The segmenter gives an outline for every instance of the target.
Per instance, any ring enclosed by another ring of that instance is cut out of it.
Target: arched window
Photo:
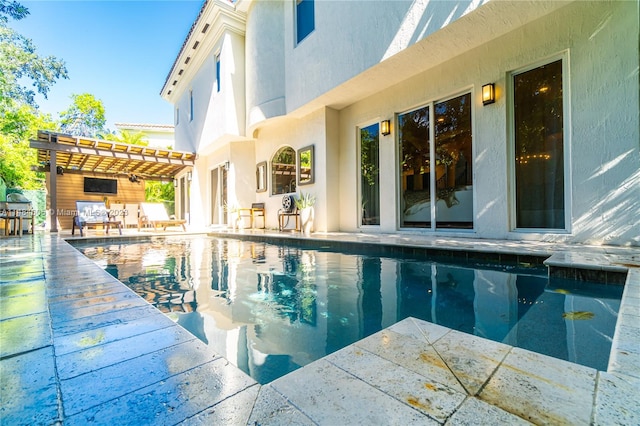
[[[287,146],[279,149],[273,157],[271,161],[272,189],[272,195],[292,193],[296,192],[296,154],[293,148]]]

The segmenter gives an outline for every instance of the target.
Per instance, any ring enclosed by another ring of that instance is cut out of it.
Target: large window
[[[271,172],[272,180],[271,184],[272,190],[271,195],[292,193],[296,192],[296,153],[294,149],[288,146],[286,147],[280,148],[272,158],[271,163]]]
[[[401,203],[400,227],[473,229],[472,135],[471,114],[471,95],[467,94],[439,102],[399,115],[398,120],[400,143],[400,177],[402,198]],[[430,143],[435,138],[435,144]]]
[[[296,38],[298,44],[311,33],[315,29],[314,10],[314,0],[296,0],[296,8],[295,12],[296,24]]]
[[[220,62],[220,56],[219,54],[215,56],[216,74],[216,86],[217,92],[220,92],[221,87]]]
[[[563,88],[562,59],[552,63],[513,75],[514,149],[516,228],[565,229],[565,199],[563,118]]]
[[[380,225],[380,197],[379,193],[380,189],[379,174],[379,125],[376,123],[360,130],[360,171],[361,177],[360,181],[361,203],[361,225]]]

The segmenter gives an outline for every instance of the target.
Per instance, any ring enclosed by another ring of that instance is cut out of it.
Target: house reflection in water
[[[387,258],[284,247],[261,243],[201,237],[174,239],[148,246],[133,244],[84,249],[85,254],[103,264],[105,268],[159,309],[165,312],[220,354],[264,384],[409,316],[420,318],[451,328],[597,368],[606,369],[622,288],[581,283],[579,288],[569,288],[570,282],[552,282],[537,269],[518,274],[501,269],[476,269],[424,260]],[[588,311],[595,315],[588,321],[569,321],[562,316],[566,311]]]

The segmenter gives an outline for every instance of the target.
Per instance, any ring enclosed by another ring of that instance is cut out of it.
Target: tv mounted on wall
[[[117,194],[117,180],[113,179],[106,179],[94,178],[84,177],[84,193],[96,193]]]

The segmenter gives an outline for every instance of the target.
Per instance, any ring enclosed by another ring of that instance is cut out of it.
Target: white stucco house
[[[194,169],[178,176],[178,211],[196,226],[226,224],[225,204],[248,207],[254,202],[266,203],[266,227],[276,228],[283,195],[303,192],[315,195],[315,231],[430,233],[463,237],[640,245],[639,14],[637,1],[549,1],[463,0],[459,1],[399,0],[392,1],[256,0],[205,1],[162,88],[161,96],[175,106],[175,149],[197,153]]]

